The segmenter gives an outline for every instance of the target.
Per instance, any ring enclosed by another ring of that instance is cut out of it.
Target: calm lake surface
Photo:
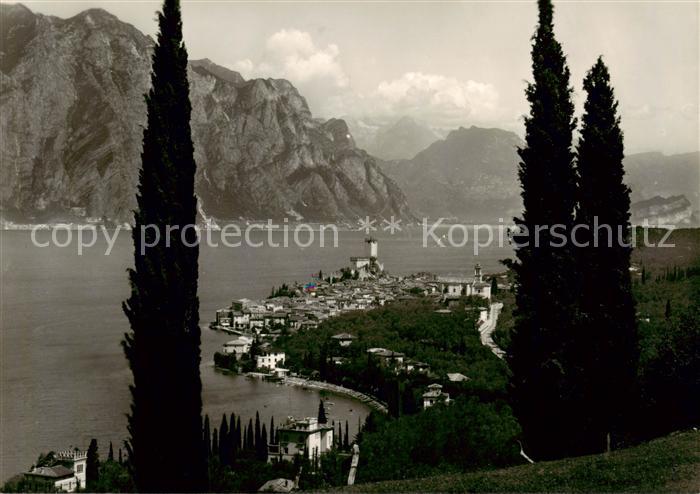
[[[129,329],[120,304],[129,295],[125,269],[132,264],[133,249],[129,232],[121,231],[110,255],[104,255],[108,245],[102,236],[79,257],[75,238],[67,247],[34,247],[29,231],[1,231],[0,236],[0,369],[0,482],[32,465],[39,453],[76,446],[86,448],[91,437],[98,438],[101,454],[106,457],[110,439],[116,450],[126,436],[126,415],[130,401],[128,388],[131,378],[120,344],[123,333]],[[212,427],[218,427],[222,413],[234,412],[245,418],[254,417],[256,409],[267,424],[273,414],[277,425],[287,416],[316,416],[319,397],[317,392],[221,374],[213,370],[213,353],[232,337],[205,329],[217,309],[240,297],[265,298],[274,284],[311,279],[312,273],[333,271],[348,264],[348,256],[364,254],[363,232],[340,232],[338,247],[332,248],[332,236],[327,232],[325,248],[317,241],[307,248],[291,247],[270,248],[267,232],[254,232],[252,239],[264,243],[263,247],[201,247],[199,291],[202,328],[202,372],[204,409],[212,419]],[[423,247],[421,229],[392,234],[372,232],[379,240],[379,259],[392,274],[408,274],[420,271],[471,276],[475,263],[481,263],[486,273],[501,270],[497,260],[513,256],[509,246],[483,248],[475,257],[471,243],[463,247]],[[349,423],[352,435],[369,410],[364,405],[346,398],[331,396],[330,418]],[[38,232],[37,239],[42,242],[50,239],[50,232]],[[273,240],[282,244],[282,232],[275,232]]]

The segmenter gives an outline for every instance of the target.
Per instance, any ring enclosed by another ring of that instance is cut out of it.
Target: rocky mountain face
[[[348,122],[353,134],[357,136],[361,146],[374,156],[384,160],[408,159],[413,158],[416,154],[441,138],[437,132],[426,125],[408,116],[405,116],[388,125],[369,125],[363,121],[353,119]]]
[[[146,117],[144,95],[148,91],[152,39],[103,10],[91,9],[66,20],[34,13],[22,5],[1,4],[0,9],[0,138],[0,197],[3,217],[33,222],[81,217],[107,219],[117,222],[130,221],[140,162],[141,139]],[[309,220],[353,220],[364,215],[411,217],[402,190],[382,172],[370,155],[357,147],[344,121],[313,119],[305,100],[288,81],[271,79],[244,80],[241,75],[206,60],[191,61],[189,71],[193,139],[198,170],[196,187],[203,215],[217,219],[288,217]]]
[[[384,171],[396,180],[405,192],[410,205],[419,215],[434,218],[441,217],[468,222],[486,222],[497,223],[499,218],[509,221],[520,209],[519,185],[517,179],[518,154],[516,149],[523,143],[516,134],[504,130],[473,127],[453,130],[445,139],[435,142],[412,159],[388,161],[382,164]]]
[[[647,224],[657,226],[671,225],[682,226],[690,226],[694,223],[693,218],[693,213],[690,201],[683,195],[667,197],[656,196],[652,198],[634,203],[631,208],[631,220],[633,224],[640,225]]]

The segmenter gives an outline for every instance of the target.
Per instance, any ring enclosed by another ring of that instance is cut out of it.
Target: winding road
[[[483,345],[488,346],[497,357],[503,359],[505,354],[505,353],[493,340],[492,335],[496,328],[498,318],[503,307],[503,303],[498,302],[490,305],[490,313],[489,317],[478,329],[480,333],[480,338]]]

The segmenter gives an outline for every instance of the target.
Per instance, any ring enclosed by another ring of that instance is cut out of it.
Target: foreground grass
[[[504,469],[445,475],[418,479],[360,484],[342,490],[350,492],[582,492],[700,492],[700,432],[692,431],[675,434],[634,447],[613,452],[608,455],[596,455],[523,465]]]

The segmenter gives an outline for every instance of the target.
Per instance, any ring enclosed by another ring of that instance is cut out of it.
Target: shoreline
[[[272,382],[299,387],[303,389],[310,389],[326,391],[335,394],[351,398],[363,404],[372,409],[388,415],[388,409],[386,404],[373,397],[352,389],[330,383],[308,379],[301,377],[285,377],[280,379],[270,380]],[[214,366],[215,370],[230,376],[236,376],[266,380],[271,375],[257,372],[237,373],[225,368]]]
[[[388,410],[387,405],[373,397],[352,389],[330,383],[297,377],[286,377],[278,381],[284,384],[288,384],[306,389],[314,389],[327,391],[336,394],[349,397],[358,401],[373,409],[382,413],[388,414]]]

